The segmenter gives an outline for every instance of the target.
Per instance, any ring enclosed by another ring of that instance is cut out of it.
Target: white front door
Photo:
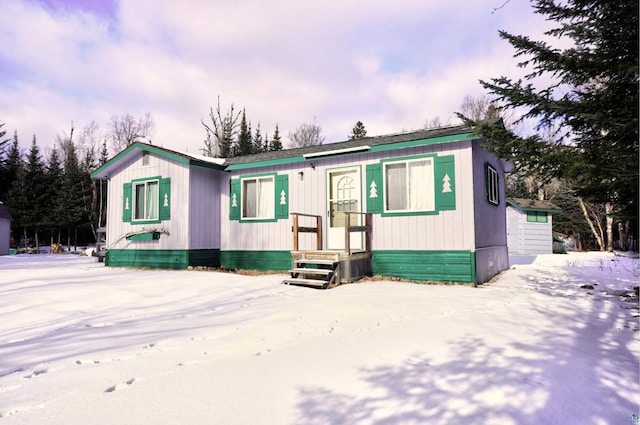
[[[361,194],[360,167],[330,170],[327,175],[327,204],[328,208],[327,217],[327,249],[332,250],[343,250],[345,247],[345,216],[344,212],[348,211],[357,212],[362,212]],[[359,232],[355,232],[350,235],[350,249],[362,249],[362,234]],[[362,218],[359,214],[352,214],[350,219],[351,225],[360,225]]]

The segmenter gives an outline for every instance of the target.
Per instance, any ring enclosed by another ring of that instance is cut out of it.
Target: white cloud
[[[2,0],[6,24],[0,30],[0,44],[13,47],[0,52],[0,119],[10,131],[16,127],[23,141],[35,132],[40,143],[52,143],[56,133],[67,131],[72,119],[78,128],[94,120],[106,127],[112,115],[129,113],[139,117],[149,110],[157,123],[153,143],[196,152],[202,147],[203,131],[200,123],[220,96],[223,110],[234,101],[236,108],[245,107],[254,127],[260,122],[263,135],[271,136],[277,122],[283,136],[304,122],[318,121],[328,142],[344,140],[357,120],[363,121],[370,135],[420,128],[427,118],[438,116],[446,123],[466,95],[483,93],[477,81],[515,72],[512,47],[498,38],[497,29],[505,28],[518,34],[518,23],[526,33],[534,33],[540,21],[528,6],[513,2],[491,15],[495,2],[435,1],[402,0],[397,2],[352,0],[333,4],[317,1],[298,3],[283,0],[226,2],[222,1],[159,2],[148,0],[122,1],[112,15],[94,15],[80,11],[51,10],[31,1]]]

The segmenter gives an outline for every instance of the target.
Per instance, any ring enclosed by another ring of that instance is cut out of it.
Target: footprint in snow
[[[119,384],[117,384],[107,388],[104,392],[109,393],[116,391],[116,390],[125,388],[131,385],[135,382],[135,378],[132,378]]]
[[[29,374],[24,376],[25,379],[30,379],[32,378],[48,372],[48,369],[37,369],[39,370],[35,370]]]

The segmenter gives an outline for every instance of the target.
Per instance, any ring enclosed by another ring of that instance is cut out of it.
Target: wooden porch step
[[[309,286],[326,288],[329,286],[330,282],[323,280],[311,279],[293,278],[289,278],[282,281],[285,284],[296,285]]]
[[[309,274],[324,275],[328,275],[334,272],[336,270],[332,269],[310,268],[295,268],[291,270],[288,271],[292,274],[296,273],[297,274]]]
[[[299,259],[295,260],[296,265],[303,264],[312,264],[330,266],[334,266],[340,261],[312,259],[304,258],[303,259]]]

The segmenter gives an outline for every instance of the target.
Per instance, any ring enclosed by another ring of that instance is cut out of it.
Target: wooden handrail
[[[354,212],[344,212],[345,216],[345,251],[349,254],[351,254],[350,241],[350,233],[355,232],[365,232],[365,250],[370,253],[371,249],[371,244],[372,222],[372,213]],[[365,216],[365,225],[353,226],[350,225],[350,214],[357,214]]]
[[[293,250],[298,252],[299,246],[299,240],[298,235],[300,232],[305,233],[316,233],[316,240],[317,250],[322,250],[322,243],[323,239],[322,230],[322,218],[320,215],[316,215],[299,213],[290,213],[293,217],[293,225],[292,229],[293,233]],[[299,226],[298,216],[311,217],[316,217],[316,227],[306,227]]]

